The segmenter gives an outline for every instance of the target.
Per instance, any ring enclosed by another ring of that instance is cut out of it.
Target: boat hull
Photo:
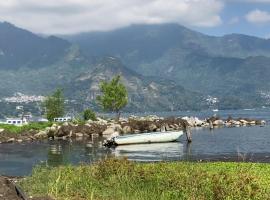
[[[114,138],[114,143],[117,145],[139,144],[150,143],[159,143],[172,142],[176,141],[179,137],[183,135],[183,131],[179,131],[177,132],[159,132],[151,133],[137,134],[121,136],[118,136]]]

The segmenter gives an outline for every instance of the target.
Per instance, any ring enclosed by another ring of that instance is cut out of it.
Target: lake
[[[29,143],[13,144],[0,144],[0,174],[12,176],[18,176],[29,175],[33,167],[38,164],[53,166],[57,166],[65,164],[69,164],[92,163],[107,157],[126,157],[131,160],[143,162],[183,160],[196,161],[240,161],[263,162],[270,162],[270,125],[262,127],[258,126],[234,128],[217,128],[213,130],[206,128],[193,128],[193,143],[187,144],[185,136],[181,138],[178,142],[171,143],[134,145],[120,146],[113,149],[109,149],[102,146],[103,137],[97,137],[87,141],[69,140],[71,141],[46,141]],[[235,118],[240,117],[245,117],[266,120],[269,124],[270,118],[270,109],[257,109],[253,110],[221,111],[214,113],[223,118],[230,116]],[[201,118],[214,115],[212,111],[204,111],[202,112],[181,112],[157,113],[155,114],[166,116],[197,116]]]

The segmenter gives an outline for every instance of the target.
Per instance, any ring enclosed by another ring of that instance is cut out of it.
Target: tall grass
[[[178,162],[166,163],[168,162],[154,163],[137,163],[124,160],[109,159],[90,166],[84,165],[76,167],[72,166],[53,168],[52,169],[40,167],[34,169],[33,174],[21,183],[24,189],[32,195],[36,196],[45,195],[49,195],[58,200],[109,199],[141,200],[172,199],[203,200],[217,200],[225,199],[229,200],[246,199],[270,199],[270,165],[266,164],[236,163],[200,163]]]
[[[17,134],[31,130],[42,130],[46,128],[47,127],[51,126],[53,124],[50,122],[31,122],[31,123],[21,126],[10,125],[6,124],[0,124],[0,129],[4,129],[8,132],[12,134]]]

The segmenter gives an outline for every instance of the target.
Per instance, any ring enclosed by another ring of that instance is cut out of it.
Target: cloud
[[[260,24],[266,23],[270,22],[270,13],[268,12],[257,9],[256,10],[250,11],[246,16],[246,20],[251,23]]]
[[[233,25],[239,23],[240,20],[239,17],[235,17],[231,18],[228,22],[229,25]]]
[[[171,22],[189,26],[204,27],[211,27],[219,25],[222,21],[219,15],[225,4],[220,0],[48,0],[44,1],[36,0],[6,0],[0,2],[0,21],[8,21],[17,25],[39,33],[54,34],[63,34],[80,32],[85,31],[108,30],[139,23],[146,24]]]

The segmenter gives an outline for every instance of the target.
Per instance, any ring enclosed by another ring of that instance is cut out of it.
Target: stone
[[[122,128],[120,124],[115,124],[111,126],[113,127],[115,131],[120,133],[123,132]]]
[[[112,127],[107,128],[104,132],[103,130],[102,135],[112,135],[115,131],[116,130]]]
[[[132,132],[132,130],[130,126],[124,126],[122,130],[124,134],[127,134]]]
[[[0,133],[4,132],[6,130],[4,129],[0,129]]]
[[[170,129],[175,129],[175,126],[171,124],[169,126]]]
[[[47,135],[46,131],[41,131],[39,132],[33,136],[38,139],[43,138],[47,138],[48,137],[48,133]]]
[[[187,121],[190,127],[191,125],[191,127],[202,126],[204,123],[205,122],[201,120],[196,117],[183,117],[182,119]]]
[[[68,122],[64,122],[62,126],[69,126],[69,123]]]
[[[249,124],[251,125],[255,125],[256,123],[256,121],[250,121]]]
[[[157,127],[155,124],[150,124],[149,127],[149,131],[153,132],[156,131]]]
[[[22,143],[24,141],[22,139],[18,139],[17,141],[18,143]]]
[[[241,124],[241,122],[233,120],[232,119],[232,124],[236,126],[240,126]]]
[[[220,126],[224,125],[224,124],[223,120],[215,120],[213,123],[214,126]]]
[[[78,137],[83,137],[85,135],[82,133],[75,133],[75,136]]]
[[[11,143],[15,142],[15,138],[9,138],[7,141],[7,143]]]
[[[242,125],[244,125],[248,124],[248,121],[247,121],[243,119],[240,119],[242,120],[238,120],[240,121]]]
[[[108,122],[105,120],[98,117],[97,119],[98,120],[94,122],[97,124],[102,125],[107,125]]]

